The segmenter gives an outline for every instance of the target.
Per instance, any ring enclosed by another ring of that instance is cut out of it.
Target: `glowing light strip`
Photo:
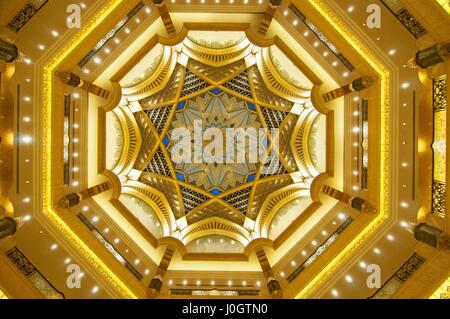
[[[449,294],[448,289],[450,286],[450,276],[446,281],[442,283],[438,289],[430,296],[429,295],[429,299],[441,299],[441,296],[444,295],[448,296]]]
[[[447,0],[434,0],[441,6],[442,6],[447,13],[450,14],[450,2]]]
[[[340,254],[336,257],[311,281],[298,294],[295,298],[308,298],[333,274],[335,269],[340,266],[379,229],[382,224],[389,216],[389,176],[388,172],[389,156],[389,131],[390,82],[388,70],[378,61],[364,45],[333,13],[321,0],[307,0],[323,17],[327,22],[341,34],[354,49],[358,51],[363,58],[373,67],[380,77],[381,83],[381,98],[380,103],[381,107],[380,140],[380,180],[379,213],[375,219],[348,245],[342,250]]]
[[[58,51],[48,64],[43,69],[42,114],[42,148],[41,152],[42,156],[42,200],[43,214],[50,222],[73,247],[79,251],[98,273],[105,278],[114,289],[124,298],[138,298],[108,267],[69,227],[58,215],[52,206],[52,118],[52,98],[53,74],[57,66],[91,33],[125,0],[111,0],[96,14],[94,18],[90,21],[68,41],[64,48]]]

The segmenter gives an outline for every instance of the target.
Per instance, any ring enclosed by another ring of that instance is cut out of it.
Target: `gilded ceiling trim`
[[[360,232],[352,242],[348,245],[316,276],[296,295],[296,298],[307,298],[312,297],[315,291],[330,277],[335,273],[336,269],[342,265],[379,229],[390,216],[389,193],[389,188],[390,179],[389,168],[390,156],[389,152],[390,142],[390,135],[389,124],[390,114],[389,110],[391,103],[390,87],[391,83],[389,72],[384,65],[377,60],[377,59],[358,37],[340,20],[326,4],[319,0],[307,0],[312,7],[343,37],[375,70],[379,74],[381,86],[380,107],[379,115],[380,119],[380,138],[378,142],[380,146],[379,188],[379,213],[369,224],[365,229]],[[295,0],[294,3],[299,1]]]
[[[319,114],[313,107],[308,109],[304,109],[300,115],[297,123],[293,133],[291,137],[290,144],[293,151],[293,155],[298,167],[302,175],[306,177],[312,176],[313,177],[319,175],[319,173],[316,169],[310,157],[308,146],[308,141],[313,121]]]
[[[252,46],[248,39],[245,39],[236,45],[228,48],[218,49],[213,49],[202,46],[194,42],[187,37],[183,42],[184,46],[183,51],[188,57],[198,61],[205,64],[216,67],[221,67],[238,61],[244,58],[252,52]]]
[[[301,197],[310,197],[310,193],[309,189],[306,189],[298,184],[293,184],[288,186],[284,187],[269,195],[263,203],[260,209],[260,213],[257,218],[255,224],[255,230],[259,233],[261,237],[268,238],[269,229],[272,221],[276,214],[278,213],[279,209],[288,203],[293,199]]]
[[[173,229],[175,229],[175,220],[171,211],[170,207],[165,199],[164,195],[158,191],[146,185],[139,183],[135,183],[139,185],[134,185],[133,181],[131,181],[122,187],[122,194],[126,194],[131,195],[137,197],[150,206],[154,211],[161,223],[163,230],[163,236],[170,236]]]
[[[211,217],[188,226],[182,230],[180,234],[180,238],[185,245],[187,245],[192,241],[198,238],[210,235],[221,235],[225,236],[230,237],[238,241],[245,246],[250,242],[251,238],[250,232],[247,229],[232,222],[218,217]]]
[[[53,208],[52,195],[52,169],[53,155],[52,148],[53,144],[52,123],[53,95],[53,74],[60,63],[64,61],[69,54],[78,47],[80,43],[100,25],[124,0],[111,0],[101,9],[97,13],[93,19],[84,23],[84,27],[77,32],[72,38],[68,40],[62,49],[58,51],[42,69],[42,106],[40,115],[42,124],[41,129],[41,143],[42,147],[41,151],[42,177],[42,210],[39,210],[48,221],[52,228],[57,230],[66,241],[83,256],[90,265],[104,280],[108,282],[117,295],[123,298],[137,298],[137,296],[86,244],[64,221]]]
[[[276,95],[294,103],[304,104],[308,100],[310,99],[310,90],[302,87],[300,88],[293,85],[287,81],[280,75],[278,70],[273,64],[273,62],[270,56],[270,48],[261,48],[259,53],[256,56],[257,65],[263,80],[268,89],[272,91]]]
[[[122,94],[126,97],[128,101],[139,101],[160,91],[166,86],[170,79],[177,62],[176,58],[176,54],[173,53],[172,47],[164,46],[163,56],[158,66],[150,77],[141,83],[135,86],[128,88],[122,88]]]
[[[139,128],[131,111],[128,107],[117,107],[112,111],[118,118],[122,128],[124,137],[124,145],[123,150],[127,150],[126,152],[122,152],[121,157],[119,161],[116,166],[111,170],[118,175],[126,175],[132,168],[139,154],[139,151],[142,143],[142,139],[139,132]]]

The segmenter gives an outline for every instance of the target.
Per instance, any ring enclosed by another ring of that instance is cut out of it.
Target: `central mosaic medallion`
[[[191,136],[195,137],[194,130],[197,125],[197,131],[203,134],[212,128],[221,130],[223,138],[227,136],[227,129],[242,129],[247,132],[258,134],[259,129],[263,128],[258,118],[254,104],[240,99],[224,92],[217,88],[202,95],[179,103],[166,139],[166,145],[169,155],[177,141],[170,140],[175,129],[188,129]],[[218,195],[227,190],[254,180],[258,166],[248,156],[253,152],[258,152],[253,143],[247,143],[246,159],[244,163],[232,159],[232,154],[226,144],[228,139],[224,138],[219,142],[223,143],[223,155],[213,154],[221,158],[217,161],[205,161],[202,154],[196,154],[195,149],[207,149],[211,141],[193,138],[190,142],[192,161],[185,161],[177,163],[173,160],[177,179],[200,187],[214,195]],[[236,143],[245,143],[245,140],[236,139]],[[258,138],[256,135],[249,138]]]

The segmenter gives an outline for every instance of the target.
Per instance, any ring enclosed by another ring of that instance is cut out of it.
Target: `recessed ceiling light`
[[[291,266],[295,267],[297,265],[295,261],[291,261]]]
[[[229,282],[228,280],[228,286],[232,286],[233,284],[234,283],[230,280]]]
[[[347,275],[346,274],[345,279],[348,283],[352,283],[353,282],[353,278],[349,275]]]
[[[344,220],[346,217],[344,213],[340,213],[339,212],[338,217],[340,220]]]
[[[105,233],[109,233],[110,232],[109,228],[105,228],[104,231]]]
[[[256,284],[259,288],[261,286],[261,282],[259,281],[257,281]]]
[[[33,139],[32,138],[31,136],[23,136],[22,138],[22,142],[26,144],[27,144],[31,143]]]
[[[374,253],[379,254],[381,254],[381,250],[378,248],[374,248]]]
[[[334,297],[338,297],[339,295],[338,291],[335,289],[334,288],[331,292]]]
[[[182,284],[183,282],[183,285],[187,285],[188,281],[187,280],[183,280]]]
[[[198,279],[196,283],[198,287],[199,286],[201,285],[201,281],[199,280]]]
[[[130,33],[130,29],[126,28],[124,30],[126,34],[129,34]]]
[[[100,58],[99,57],[95,57],[94,59],[94,63],[99,64],[102,62]]]
[[[151,9],[148,7],[147,6],[145,10],[147,14],[150,14],[151,13]]]
[[[307,253],[306,251],[302,251],[301,253],[304,257],[305,255],[306,257]]]
[[[408,208],[409,207],[408,203],[404,202],[401,202],[401,207],[404,208]]]
[[[95,223],[99,221],[99,217],[98,216],[94,216],[92,219],[92,222]]]
[[[50,247],[51,250],[56,250],[58,247],[58,245],[56,244],[52,244]]]
[[[289,12],[290,11],[286,10],[283,12],[284,16],[287,16]]]
[[[45,50],[45,46],[41,44],[39,44],[38,47],[38,49],[42,51]]]
[[[350,14],[352,12],[354,11],[354,6],[352,5],[353,6],[349,6],[347,10]]]
[[[93,293],[91,294],[96,294],[99,290],[99,288],[100,287],[96,286],[94,287],[93,287],[91,291]]]
[[[109,48],[105,48],[104,51],[107,55],[108,54],[111,52]]]
[[[52,30],[51,33],[53,37],[58,37],[59,36],[59,32],[55,30]]]
[[[359,264],[360,267],[364,269],[368,268],[367,267],[367,264],[365,262],[361,261]]]
[[[405,82],[400,86],[404,89],[406,89],[410,87],[410,83],[409,82]]]
[[[395,239],[395,237],[393,235],[389,234],[388,236],[387,234],[387,239],[390,241],[394,241]]]
[[[70,258],[66,258],[64,262],[64,264],[68,265],[69,264],[71,263],[71,259]]]
[[[23,203],[28,203],[32,200],[28,197],[27,197],[23,199]]]
[[[391,50],[387,53],[392,56],[396,53],[396,50],[394,49]]]

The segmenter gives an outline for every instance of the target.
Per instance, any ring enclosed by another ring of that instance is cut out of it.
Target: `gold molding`
[[[270,56],[269,48],[261,48],[256,57],[257,65],[263,80],[268,89],[272,91],[276,95],[285,99],[292,102],[302,104],[310,99],[310,89],[297,87],[287,81],[280,75],[278,70],[273,64],[272,60]]]
[[[245,228],[225,219],[217,217],[212,217],[205,219],[188,226],[181,231],[180,237],[182,242],[187,245],[192,241],[198,238],[210,235],[221,235],[232,238],[240,242],[245,247],[249,243],[251,239],[250,232]]]

